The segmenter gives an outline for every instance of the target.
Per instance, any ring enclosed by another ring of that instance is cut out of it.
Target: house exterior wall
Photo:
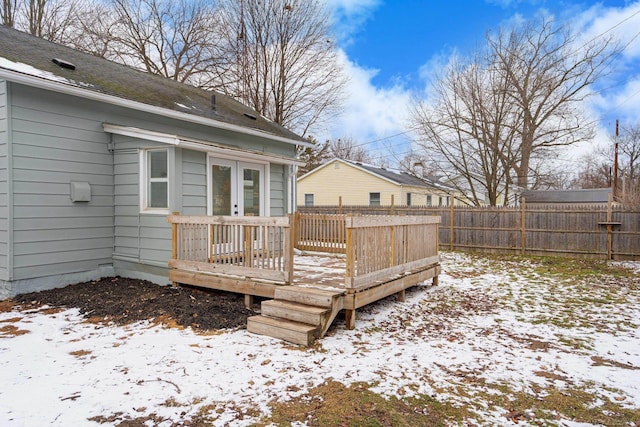
[[[405,205],[407,200],[407,192],[412,194],[411,205],[427,205],[427,195],[432,195],[432,205],[438,206],[438,197],[448,197],[444,192],[421,187],[396,184],[361,170],[351,165],[340,162],[334,162],[303,177],[297,182],[297,201],[302,206],[305,201],[305,194],[314,194],[314,205],[337,205],[341,196],[343,205],[369,205],[369,196],[371,192],[380,192],[380,205],[390,205],[392,196],[395,205]]]
[[[10,98],[5,144],[8,197],[7,209],[10,214],[6,232],[11,238],[6,251],[11,263],[4,279],[12,282],[10,294],[58,286],[72,280],[86,280],[113,273],[111,254],[113,250],[113,159],[107,148],[109,138],[101,129],[101,114],[82,102],[20,85],[10,83],[6,85]],[[70,197],[70,185],[72,181],[90,183],[92,199],[88,202],[73,202]]]
[[[369,192],[380,192],[380,203],[383,205],[391,203],[391,197],[393,193],[396,204],[400,193],[399,186],[390,182],[364,172],[348,164],[340,162],[335,162],[304,177],[297,182],[297,199],[299,204],[304,204],[305,194],[314,194],[314,205],[338,205],[340,196],[344,205],[369,205]]]
[[[137,111],[13,83],[0,83],[0,297],[58,286],[115,274],[167,283],[167,262],[171,254],[171,229],[164,214],[140,213],[140,149],[169,146],[170,210],[192,215],[205,215],[207,200],[207,153],[183,149],[145,140],[109,134],[103,131],[103,123],[111,123],[168,133],[263,152],[293,157],[295,147],[286,143],[273,143],[256,136],[221,130],[217,132],[206,126],[191,124]],[[287,166],[270,165],[271,215],[286,213]],[[91,200],[87,202],[71,202],[70,181],[88,182],[91,187]],[[7,102],[7,93],[11,94],[11,103]]]
[[[8,245],[8,224],[9,220],[8,203],[9,194],[8,189],[8,162],[7,158],[8,150],[8,117],[9,113],[7,84],[4,80],[0,80],[0,281],[7,280]],[[0,287],[0,295],[4,292]]]

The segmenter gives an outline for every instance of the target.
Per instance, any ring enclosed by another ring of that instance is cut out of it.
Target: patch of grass
[[[260,421],[259,425],[267,425],[288,426],[293,422],[305,423],[310,426],[337,426],[342,425],[359,426],[443,426],[461,422],[471,414],[464,408],[441,402],[427,396],[423,396],[401,399],[394,397],[387,399],[380,395],[369,390],[370,384],[356,383],[348,386],[336,381],[330,380],[310,390],[307,394],[286,402],[272,402],[272,414]]]
[[[588,387],[576,387],[559,389],[554,387],[536,389],[534,394],[521,391],[513,391],[503,388],[499,394],[487,395],[490,405],[505,409],[505,418],[516,418],[521,415],[539,422],[543,425],[556,425],[557,420],[562,419],[572,420],[576,422],[610,426],[627,426],[640,424],[640,410],[624,408],[620,403],[610,401],[607,397],[588,391]]]

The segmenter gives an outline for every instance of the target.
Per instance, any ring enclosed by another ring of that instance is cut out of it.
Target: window
[[[426,198],[426,205],[428,206],[432,206],[432,197],[431,195],[427,195]]]
[[[378,192],[371,192],[373,193],[369,193],[369,205],[372,206],[380,206],[380,193]]]
[[[156,149],[143,151],[142,166],[143,187],[142,196],[142,210],[168,210],[169,202],[168,149]]]
[[[314,194],[305,194],[304,196],[304,200],[305,206],[313,206],[314,204]]]
[[[407,206],[411,206],[412,199],[412,195],[411,193],[407,193],[406,196],[406,204]]]

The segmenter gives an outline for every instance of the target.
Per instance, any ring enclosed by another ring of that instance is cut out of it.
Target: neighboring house
[[[490,206],[490,198],[484,187],[480,183],[484,180],[479,175],[472,174],[474,181],[475,198],[467,179],[467,177],[461,175],[441,176],[437,178],[437,182],[456,188],[458,201],[460,205],[471,206],[475,205],[474,199],[478,199],[479,206]],[[499,183],[496,205],[500,206],[504,205],[505,197],[505,186]],[[516,195],[512,194],[509,198],[509,204],[513,204]],[[512,193],[518,190],[513,184],[512,186]]]
[[[226,96],[188,86],[70,49],[5,27],[0,27],[0,297],[113,275],[147,279],[167,284],[167,261],[171,255],[171,229],[165,218],[172,211],[187,215],[284,215],[295,209],[296,145],[307,145],[300,137]]]
[[[362,163],[341,159],[334,159],[298,178],[297,183],[297,199],[299,204],[304,206],[325,205],[338,205],[340,197],[344,205],[367,205],[371,206],[390,205],[393,201],[394,205],[437,206],[449,206],[456,193],[453,189],[427,180],[408,173],[386,168],[377,167]]]
[[[597,189],[561,190],[528,190],[521,193],[524,198],[527,205],[536,204],[606,204],[612,196],[612,188],[601,188]]]

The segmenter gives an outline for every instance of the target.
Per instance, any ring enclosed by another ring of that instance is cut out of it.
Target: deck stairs
[[[261,302],[261,315],[250,317],[247,322],[247,331],[254,333],[269,336],[297,344],[308,346],[316,339],[324,336],[336,316],[343,307],[344,301],[344,292],[297,286],[283,286],[275,290],[274,299]]]

